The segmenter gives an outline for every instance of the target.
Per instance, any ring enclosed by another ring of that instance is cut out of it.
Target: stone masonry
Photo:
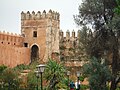
[[[39,60],[42,63],[44,63],[48,61],[48,58],[55,58],[55,55],[53,54],[59,54],[59,56],[57,57],[60,61],[64,61],[66,66],[80,67],[82,64],[78,58],[77,56],[76,58],[77,53],[72,52],[74,51],[69,51],[76,48],[75,52],[77,52],[77,48],[79,43],[78,38],[79,40],[79,30],[77,34],[78,34],[76,38],[74,30],[71,37],[69,31],[66,32],[66,37],[64,37],[63,33],[60,29],[60,14],[57,12],[50,10],[49,11],[47,14],[45,10],[41,13],[39,10],[36,14],[34,11],[30,13],[29,11],[25,12],[22,11],[21,14],[21,35],[12,34],[4,32],[0,32],[0,65],[4,64],[10,67],[12,67],[16,66],[20,64],[27,64],[31,63],[35,60]]]
[[[23,37],[19,35],[15,35],[3,32],[0,32],[0,65],[4,64],[5,65],[11,67],[13,67],[19,64],[29,64],[30,62],[30,50],[27,48],[23,47],[23,43],[24,39]]]
[[[33,49],[33,53],[30,54],[34,54],[35,53],[34,51],[34,47],[35,45],[38,49],[37,55],[38,54],[37,58],[40,60],[42,60],[42,62],[46,62],[48,58],[52,58],[51,57],[52,52],[58,52],[59,54],[59,30],[60,26],[59,21],[60,23],[59,16],[60,16],[59,13],[55,12],[51,10],[47,13],[46,13],[45,9],[42,13],[42,15],[40,11],[39,11],[35,14],[34,10],[31,14],[30,14],[29,10],[27,13],[22,12],[21,15],[21,33],[24,38],[24,43],[28,45],[26,46],[31,49],[31,53]],[[32,61],[35,57],[36,58],[35,54],[32,58],[31,56]]]

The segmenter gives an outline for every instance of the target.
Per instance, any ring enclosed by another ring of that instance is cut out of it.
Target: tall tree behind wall
[[[84,61],[84,63],[88,61],[89,55],[87,54],[88,50],[89,42],[90,42],[92,37],[93,37],[91,29],[85,26],[83,26],[83,27],[80,31],[79,29],[79,33],[78,38],[79,36],[78,41],[79,41],[77,51],[78,49],[78,53],[77,56],[79,56],[81,61]]]
[[[91,25],[93,30],[94,30],[94,36],[92,40],[91,38],[91,43],[89,43],[89,50],[88,54],[92,57],[93,56],[99,59],[102,58],[104,58],[104,54],[108,55],[109,56],[108,54],[111,53],[112,57],[110,58],[106,58],[104,59],[108,59],[106,60],[111,59],[111,63],[112,74],[113,76],[111,82],[111,90],[115,90],[116,88],[116,86],[120,79],[120,76],[118,75],[120,70],[119,67],[120,69],[119,50],[120,28],[119,29],[120,23],[120,18],[119,16],[115,14],[114,10],[117,6],[117,4],[115,0],[83,0],[83,2],[79,7],[79,14],[75,16],[75,22],[80,26],[86,25]]]

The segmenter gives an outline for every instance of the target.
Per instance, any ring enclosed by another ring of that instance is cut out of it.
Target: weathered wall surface
[[[31,48],[36,45],[38,48],[39,59],[45,62],[49,59],[47,58],[51,58],[51,54],[54,52],[60,53],[59,52],[59,32],[60,26],[59,13],[55,12],[51,10],[50,10],[47,14],[45,10],[41,13],[39,10],[36,14],[34,11],[31,14],[29,11],[26,13],[22,12],[21,15],[21,35],[14,34],[7,32],[7,34],[4,30],[4,32],[0,32],[0,65],[3,64],[4,64],[10,67],[13,67],[19,64],[29,64],[31,61],[31,57],[34,53],[34,52],[31,54],[32,49],[33,51],[35,51]],[[34,36],[35,34],[36,32],[36,36]],[[37,50],[36,51],[37,53]]]
[[[65,65],[69,67],[74,66],[78,67],[81,66],[81,61],[77,58],[79,58],[78,48],[79,40],[79,31],[76,38],[75,31],[72,31],[72,36],[70,36],[70,32],[68,30],[66,33],[66,37],[64,37],[64,33],[61,31],[60,30],[60,14],[57,12],[50,10],[47,14],[45,10],[41,13],[39,10],[36,14],[34,11],[31,14],[29,11],[25,13],[26,12],[22,12],[21,15],[21,35],[11,34],[9,32],[5,33],[6,32],[0,32],[0,65],[3,64],[7,65],[8,66],[13,67],[19,64],[29,64],[32,60],[31,56],[32,57],[34,57],[34,54],[38,56],[37,58],[41,60],[39,61],[46,62],[48,61],[48,58],[58,59],[63,57],[64,55],[64,60],[66,60]],[[69,62],[68,60],[77,60],[75,61]],[[33,49],[33,47],[35,48],[35,46],[39,48],[38,49]],[[64,47],[64,50],[61,50],[62,47]],[[72,52],[75,51],[76,53]]]
[[[28,48],[30,48],[31,49],[33,45],[37,45],[39,49],[39,59],[44,62],[45,62],[49,59],[47,58],[51,58],[52,51],[53,52],[58,52],[59,50],[59,25],[60,27],[59,22],[59,13],[55,12],[50,10],[47,14],[45,10],[41,13],[39,10],[36,14],[34,11],[31,13],[29,11],[26,13],[22,12],[21,15],[21,32],[24,37],[24,43],[27,43],[28,44]],[[34,32],[36,32],[36,37],[34,37]]]
[[[80,40],[79,42],[80,38],[80,32],[79,30],[76,34],[74,30],[71,32],[71,36],[69,30],[66,32],[66,37],[64,37],[64,33],[61,29],[59,38],[60,40],[60,46],[59,44],[60,48],[60,55],[61,61],[62,59],[65,63],[63,64],[68,67],[81,67],[85,62],[84,63],[85,58],[84,58],[86,54],[85,53],[81,48],[83,47],[80,48]]]
[[[9,45],[5,45],[1,43],[0,44],[0,65],[4,65],[3,64],[7,66],[12,67],[16,66],[20,64],[29,64],[30,60],[30,50],[28,48],[22,47],[17,47]]]
[[[0,65],[4,64],[5,65],[11,67],[13,67],[20,64],[29,64],[30,60],[30,49],[23,47],[23,43],[24,39],[21,35],[14,34],[7,32],[3,31],[5,32],[0,32]]]
[[[0,43],[4,45],[9,45],[13,46],[22,47],[23,46],[23,42],[24,38],[20,35],[15,34],[3,31],[4,32],[0,32]]]
[[[43,27],[33,26],[34,24],[33,25],[34,21],[36,24],[38,23],[33,20],[24,20],[24,25],[22,27],[22,31],[24,32],[21,32],[25,34],[24,41],[24,43],[28,43],[28,48],[32,48],[33,45],[37,45],[39,49],[39,55],[40,57],[38,58],[43,59],[44,55],[45,55],[46,43],[46,25],[47,25],[43,19],[44,23],[40,22],[42,21],[38,21],[40,25],[41,24],[45,26]],[[37,37],[33,37],[33,32],[36,31],[37,33]],[[29,25],[30,24],[32,25]]]

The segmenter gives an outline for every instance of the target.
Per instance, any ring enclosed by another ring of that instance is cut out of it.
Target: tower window
[[[37,37],[37,31],[33,31],[33,37]]]
[[[24,43],[24,47],[28,47],[28,43]]]

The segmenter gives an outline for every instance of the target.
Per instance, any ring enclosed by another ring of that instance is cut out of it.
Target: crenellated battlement
[[[31,63],[35,60],[38,60],[38,58],[40,62],[44,63],[48,61],[48,58],[52,58],[52,57],[55,53],[55,56],[54,57],[58,59],[59,58],[58,54],[56,57],[56,53],[60,54],[60,58],[65,57],[65,59],[64,58],[60,60],[78,60],[79,59],[75,56],[80,56],[77,53],[79,43],[80,31],[76,32],[73,30],[72,32],[68,30],[65,32],[65,36],[64,37],[64,33],[61,29],[60,31],[60,14],[57,12],[50,10],[47,13],[45,10],[41,12],[40,11],[36,12],[32,11],[31,13],[30,11],[24,12],[22,10],[21,15],[21,35],[11,33],[3,31],[2,33],[0,30],[0,65],[4,64],[11,67],[15,66],[19,64],[27,64]],[[69,64],[68,62],[67,66]],[[70,55],[70,59],[69,57]]]
[[[68,39],[73,38],[79,38],[80,36],[80,31],[79,30],[76,32],[73,30],[71,33],[68,29],[65,33],[61,30],[60,31],[60,37]],[[76,34],[77,34],[77,35],[76,36]]]
[[[46,19],[44,18],[50,19],[59,20],[60,14],[57,12],[50,10],[49,11],[47,14],[45,10],[41,13],[39,10],[36,14],[33,10],[31,13],[28,11],[26,13],[22,11],[21,14],[21,20],[35,20]]]
[[[64,36],[64,32],[61,30],[60,31],[59,36],[59,40],[60,48],[64,46],[64,47],[69,48],[73,48],[78,46],[79,42],[80,35],[80,31],[78,29],[77,33],[73,30],[70,34],[70,32],[68,29],[65,33],[66,33],[66,36]],[[76,36],[76,34],[77,34],[77,35]]]
[[[4,31],[0,31],[0,34],[8,35],[13,36],[22,37],[21,34],[13,33],[8,32]]]
[[[15,33],[15,34],[3,31],[2,33],[0,30],[0,44],[7,45],[13,45],[18,46],[22,46],[23,41],[23,37],[22,36]]]

